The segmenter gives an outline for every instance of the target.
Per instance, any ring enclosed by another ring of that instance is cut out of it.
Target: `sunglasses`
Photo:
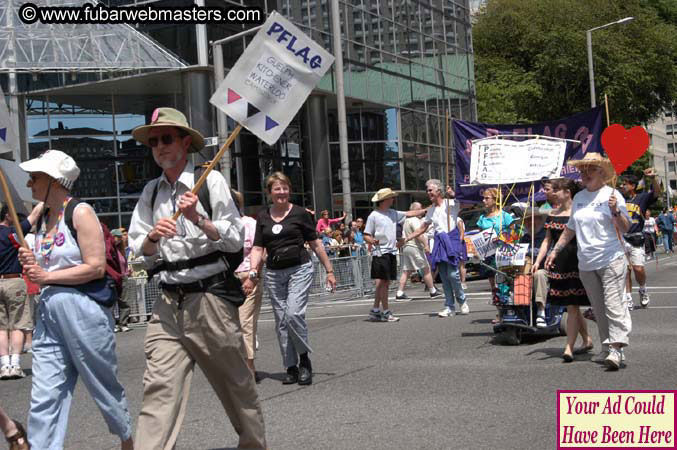
[[[177,137],[170,134],[165,134],[158,137],[151,137],[148,139],[148,143],[150,147],[157,147],[160,141],[165,145],[171,145]]]

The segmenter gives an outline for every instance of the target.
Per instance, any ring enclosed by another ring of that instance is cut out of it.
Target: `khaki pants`
[[[239,308],[239,318],[246,351],[245,355],[247,359],[255,359],[255,344],[258,320],[262,302],[263,287],[261,285],[263,281],[260,279],[255,285],[253,291],[246,297],[245,301]],[[240,272],[236,274],[243,283],[248,279],[248,272]]]
[[[625,280],[627,267],[626,258],[624,256],[617,259],[604,268],[593,271],[579,271],[580,279],[586,291],[595,315],[599,334],[602,345],[611,344],[618,344],[626,347],[629,343],[629,334],[632,328],[631,316],[624,299]]]
[[[264,424],[254,380],[245,362],[237,307],[229,302],[207,293],[186,294],[179,310],[177,301],[180,295],[163,290],[163,295],[155,303],[151,320],[148,326],[145,344],[147,363],[144,378],[144,398],[137,428],[135,448],[143,450],[168,450],[173,449],[184,418],[194,366],[197,362],[215,391],[239,437],[238,448],[266,449]]]
[[[33,329],[33,316],[31,306],[26,293],[26,284],[21,277],[17,278],[0,279],[0,330],[18,330]]]
[[[535,293],[535,303],[545,307],[546,303],[549,286],[547,274],[547,271],[543,269],[538,269],[534,274],[533,281],[533,285]]]

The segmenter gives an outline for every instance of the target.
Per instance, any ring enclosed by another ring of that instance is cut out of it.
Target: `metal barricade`
[[[373,294],[375,289],[375,282],[370,278],[371,260],[371,255],[359,255],[346,257],[330,258],[337,284],[335,292],[328,292],[326,281],[327,276],[325,268],[313,253],[312,260],[314,272],[309,296],[311,302],[327,302],[348,299],[354,299]],[[125,287],[134,291],[129,295],[130,311],[130,321],[136,323],[143,323],[149,321],[154,302],[160,297],[159,277],[155,276],[150,281],[143,277],[131,277]],[[390,286],[391,290],[397,288],[397,281],[393,281]],[[268,300],[268,291],[264,288],[263,299]],[[398,258],[398,273],[399,271],[399,256]]]

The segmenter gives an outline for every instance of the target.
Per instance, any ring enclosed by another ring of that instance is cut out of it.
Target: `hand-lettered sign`
[[[333,63],[334,57],[277,12],[273,12],[245,50],[211,98],[211,103],[270,145],[275,143],[298,111],[312,90]]]

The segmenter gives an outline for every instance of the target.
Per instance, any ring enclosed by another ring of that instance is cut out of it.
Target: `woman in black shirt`
[[[258,214],[256,232],[250,257],[252,270],[242,287],[248,296],[257,281],[262,263],[262,254],[264,247],[268,255],[266,263],[265,284],[269,294],[275,315],[277,333],[284,365],[288,372],[282,384],[294,384],[307,385],[312,383],[312,369],[308,354],[311,350],[308,341],[308,329],[305,317],[306,307],[313,276],[313,268],[309,253],[303,248],[306,241],[315,253],[327,271],[327,283],[334,291],[336,284],[332,266],[317,235],[313,219],[305,209],[289,202],[291,182],[282,172],[275,172],[266,179],[266,189],[272,200],[272,207],[263,210]]]

